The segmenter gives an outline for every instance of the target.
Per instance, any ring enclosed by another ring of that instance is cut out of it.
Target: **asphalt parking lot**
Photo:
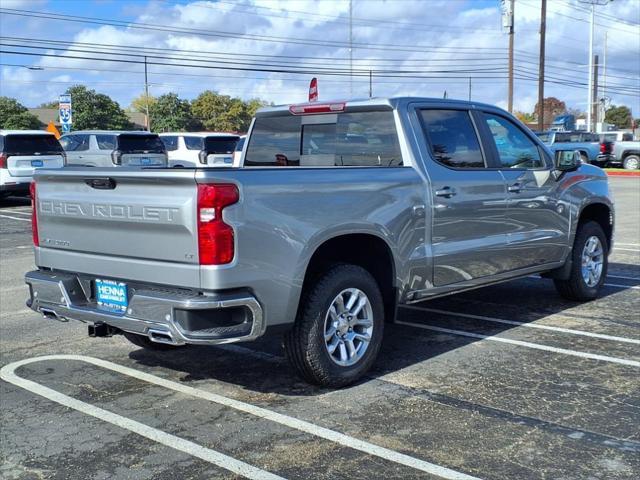
[[[567,302],[557,295],[551,281],[531,277],[401,309],[398,324],[387,325],[382,353],[366,381],[342,390],[319,389],[299,381],[285,361],[278,339],[221,347],[190,347],[167,353],[153,353],[139,349],[121,337],[90,339],[83,324],[48,321],[25,307],[24,272],[33,268],[28,200],[12,198],[0,202],[0,363],[3,367],[0,388],[0,479],[169,479],[211,478],[364,479],[381,478],[640,479],[640,178],[612,178],[617,212],[616,242],[605,286],[599,299],[587,304]]]

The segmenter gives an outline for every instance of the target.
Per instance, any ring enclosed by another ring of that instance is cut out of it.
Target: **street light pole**
[[[147,131],[150,131],[150,127],[149,104],[149,98],[148,81],[147,58],[148,57],[144,56],[144,66],[145,88],[145,100],[146,122]]]
[[[592,110],[593,80],[593,51],[594,35],[595,13],[595,2],[591,2],[590,28],[589,45],[589,63],[588,86],[587,120],[587,131],[592,131]]]

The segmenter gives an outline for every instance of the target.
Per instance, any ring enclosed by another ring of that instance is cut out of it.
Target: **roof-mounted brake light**
[[[290,113],[294,115],[322,114],[343,112],[345,109],[345,102],[323,103],[314,103],[291,105],[289,108]]]

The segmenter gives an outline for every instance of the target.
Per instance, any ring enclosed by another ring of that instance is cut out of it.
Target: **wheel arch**
[[[608,243],[607,250],[611,251],[614,223],[613,210],[609,205],[599,202],[596,202],[585,205],[582,209],[578,217],[577,228],[582,224],[588,221],[595,221],[601,226],[605,234]]]
[[[309,258],[305,271],[302,287],[301,299],[305,296],[305,291],[320,274],[333,264],[345,263],[358,265],[367,270],[375,279],[381,291],[385,307],[385,319],[394,319],[398,293],[396,278],[396,268],[393,250],[385,239],[372,232],[362,233],[350,233],[337,235],[327,239],[317,246]]]

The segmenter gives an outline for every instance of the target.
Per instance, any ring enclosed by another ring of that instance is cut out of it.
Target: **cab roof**
[[[47,131],[39,130],[7,130],[1,129],[0,131],[0,135],[53,135],[53,133]]]

